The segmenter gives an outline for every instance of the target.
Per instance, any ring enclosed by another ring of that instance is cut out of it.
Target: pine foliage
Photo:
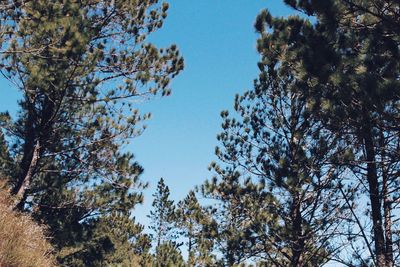
[[[168,4],[153,0],[139,1],[79,1],[69,0],[45,1],[29,1],[15,0],[1,2],[0,16],[2,21],[0,28],[2,53],[1,60],[2,74],[22,92],[18,115],[13,119],[6,113],[1,115],[1,125],[6,138],[1,137],[2,147],[1,154],[8,153],[11,160],[2,157],[1,164],[15,163],[3,169],[8,179],[19,210],[29,211],[37,221],[48,224],[54,237],[53,243],[58,253],[58,260],[62,265],[97,266],[121,263],[121,255],[135,250],[144,241],[140,230],[141,226],[129,221],[132,209],[143,200],[142,191],[147,185],[139,180],[142,168],[125,148],[129,141],[141,133],[144,127],[143,123],[151,114],[140,114],[135,103],[149,98],[154,95],[165,96],[170,94],[169,81],[183,69],[183,61],[175,44],[165,48],[158,48],[148,42],[147,37],[161,27],[167,14]],[[119,240],[112,231],[125,225],[127,229],[123,239]]]

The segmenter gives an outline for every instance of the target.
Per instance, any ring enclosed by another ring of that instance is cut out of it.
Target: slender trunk
[[[188,238],[188,266],[194,266],[194,262],[192,261],[194,261],[192,253],[193,253],[192,250],[192,232],[190,228]]]
[[[300,199],[298,195],[296,196],[295,196],[293,200],[293,204],[291,213],[292,235],[292,255],[291,266],[296,267],[302,267],[304,266],[303,259],[302,254],[303,256],[304,246],[304,239],[302,235],[302,219],[300,207],[301,207]]]
[[[39,156],[40,144],[37,137],[37,133],[34,125],[35,117],[33,105],[34,100],[27,97],[25,101],[28,110],[24,128],[24,136],[23,155],[20,164],[21,169],[17,177],[17,180],[12,192],[16,197],[16,202],[15,209],[23,210],[25,202],[27,190],[31,183],[32,177],[36,168]]]
[[[33,149],[33,152],[31,158],[30,163],[23,177],[21,177],[17,186],[15,190],[15,194],[17,199],[16,209],[23,210],[27,195],[27,189],[29,189],[35,170],[36,169],[39,158],[40,143],[37,141]]]
[[[382,186],[383,201],[384,215],[384,220],[385,242],[385,247],[386,255],[385,253],[386,263],[386,267],[394,267],[393,246],[392,234],[391,207],[391,202],[390,197],[388,193],[388,173],[387,168],[385,165],[386,153],[385,149],[384,136],[381,132],[381,161],[382,181],[383,185]]]
[[[387,186],[387,181],[384,175],[383,184],[383,190],[384,198],[383,196],[384,206],[384,217],[385,221],[384,223],[385,233],[385,237],[386,245],[385,243],[386,251],[386,255],[385,255],[387,267],[394,267],[393,247],[392,232],[391,227],[392,229],[391,212],[391,204],[390,199],[387,192],[388,190]]]
[[[163,229],[163,224],[161,221],[159,224],[159,227],[157,235],[157,247],[158,249],[161,244],[161,239],[163,232],[162,227]]]
[[[51,132],[52,125],[49,123],[54,113],[55,106],[54,101],[46,95],[42,105],[43,107],[39,114],[35,105],[36,100],[34,96],[26,96],[25,103],[27,110],[27,117],[25,121],[24,138],[24,146],[23,155],[21,163],[21,170],[13,193],[16,195],[17,199],[16,209],[24,210],[24,206],[27,196],[27,189],[29,189],[33,177],[37,168],[42,148],[41,148],[46,142],[48,136]],[[41,121],[39,125],[36,123],[37,121]]]
[[[236,262],[236,257],[238,252],[235,240],[231,240],[231,236],[226,236],[226,254],[224,255],[226,258],[225,263],[226,261],[227,266],[233,266]],[[229,208],[228,221],[229,219],[228,227],[228,231],[231,232],[232,230],[236,230],[237,227],[235,223],[234,208],[237,204],[235,200],[236,199],[231,199],[231,204],[230,202]]]
[[[364,126],[361,134],[363,139],[365,149],[367,164],[367,177],[369,189],[369,194],[371,205],[372,218],[374,238],[376,261],[377,266],[382,267],[386,267],[385,252],[385,243],[381,210],[381,205],[379,187],[377,172],[376,160],[376,156],[372,133],[372,129],[368,115],[364,112]]]

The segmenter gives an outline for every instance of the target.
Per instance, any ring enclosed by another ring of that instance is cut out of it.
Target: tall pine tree
[[[329,260],[335,248],[329,244],[339,224],[337,215],[343,202],[335,201],[340,195],[336,189],[338,185],[335,179],[339,171],[336,165],[336,153],[340,148],[336,136],[323,129],[321,123],[312,121],[306,95],[298,88],[298,81],[288,73],[272,76],[263,71],[255,85],[255,89],[247,92],[242,96],[236,96],[235,109],[239,116],[229,116],[228,112],[222,112],[224,130],[218,137],[222,145],[216,151],[221,163],[212,165],[219,178],[205,184],[203,188],[208,196],[212,196],[223,203],[222,220],[232,217],[232,221],[225,228],[221,222],[218,226],[228,232],[224,238],[227,245],[224,250],[226,259],[232,258],[226,265],[231,265],[250,258],[262,259],[274,266],[310,266],[321,265]]]
[[[267,70],[272,76],[289,69],[293,76],[303,82],[301,89],[308,97],[308,101],[313,107],[312,118],[323,123],[324,127],[347,144],[349,157],[342,157],[339,162],[348,171],[341,178],[344,187],[343,198],[352,214],[352,228],[357,230],[350,233],[355,255],[350,261],[356,258],[361,262],[356,264],[368,264],[370,260],[377,266],[394,266],[397,253],[395,240],[398,232],[393,222],[397,217],[398,206],[394,204],[399,198],[397,173],[399,158],[395,151],[399,143],[398,132],[399,76],[399,30],[398,1],[331,0],[327,1],[296,1],[286,0],[287,4],[306,15],[314,17],[315,23],[300,17],[274,18],[267,12],[263,12],[259,17],[256,24],[261,36],[259,43],[259,50],[263,57],[260,67]],[[366,198],[370,205],[363,207],[353,198]],[[364,220],[370,221],[370,231],[364,231]],[[365,250],[359,246],[362,242]]]
[[[179,231],[179,234],[186,240],[185,244],[188,252],[187,266],[211,266],[214,262],[214,255],[211,253],[214,242],[206,236],[204,230],[210,222],[210,216],[206,210],[199,203],[194,191],[190,191],[184,199],[177,204],[175,224]]]
[[[152,238],[155,243],[156,247],[168,242],[175,243],[176,235],[174,224],[175,216],[175,206],[172,200],[169,199],[170,192],[168,187],[165,183],[163,178],[161,178],[158,183],[156,192],[153,195],[154,199],[152,205],[152,209],[149,216],[151,223],[149,227],[152,232]]]
[[[183,62],[175,45],[165,49],[158,49],[147,41],[147,37],[162,26],[168,8],[168,4],[153,0],[137,1],[67,0],[47,1],[43,0],[35,1],[12,0],[3,2],[0,8],[2,48],[1,64],[3,73],[21,92],[20,110],[16,118],[10,119],[2,115],[2,126],[12,160],[16,163],[9,180],[17,200],[17,209],[31,212],[38,221],[48,224],[54,237],[53,242],[59,252],[59,262],[68,266],[72,261],[87,266],[118,264],[124,259],[112,256],[127,250],[111,231],[114,225],[123,224],[130,216],[130,211],[143,200],[141,190],[146,186],[138,179],[143,170],[130,153],[125,152],[124,146],[134,137],[141,133],[142,123],[149,115],[140,115],[134,104],[153,95],[169,95],[169,81],[183,68]],[[137,230],[139,226],[132,226],[124,240],[130,244],[130,251],[135,250],[135,245],[129,241],[141,238]]]

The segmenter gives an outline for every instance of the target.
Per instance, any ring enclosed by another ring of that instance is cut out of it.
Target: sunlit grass
[[[12,210],[12,202],[10,196],[5,188],[4,183],[0,183],[0,267],[31,267],[36,266],[40,267],[55,266],[54,259],[51,253],[52,248],[49,242],[46,238],[44,227],[40,226],[32,220],[29,216],[16,212]]]

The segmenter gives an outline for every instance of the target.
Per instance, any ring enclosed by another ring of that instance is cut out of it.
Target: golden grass
[[[52,253],[51,255],[52,248],[45,235],[45,229],[33,221],[29,216],[21,214],[12,210],[12,202],[3,182],[0,182],[0,267],[42,267],[55,266],[55,262]]]

